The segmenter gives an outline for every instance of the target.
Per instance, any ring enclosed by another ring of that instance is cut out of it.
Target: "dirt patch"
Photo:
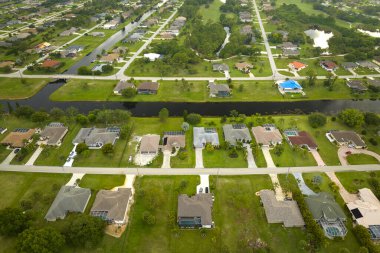
[[[107,225],[106,228],[105,232],[109,235],[118,238],[120,238],[123,233],[124,232],[126,228],[126,224],[122,225],[112,224],[111,225]]]

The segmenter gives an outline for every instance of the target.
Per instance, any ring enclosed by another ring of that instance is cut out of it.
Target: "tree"
[[[353,232],[355,236],[363,247],[367,248],[370,253],[379,253],[379,251],[376,246],[371,239],[370,233],[369,233],[368,229],[361,225],[358,225],[353,228]]]
[[[159,118],[161,122],[165,122],[168,119],[169,115],[169,110],[166,108],[162,108],[159,112]]]
[[[326,124],[327,120],[325,115],[321,113],[311,113],[308,117],[308,121],[311,127],[316,128],[324,126]]]
[[[372,125],[376,126],[380,125],[380,117],[375,113],[370,112],[366,112],[364,115],[364,120],[367,125]]]
[[[113,71],[114,67],[112,65],[108,64],[103,66],[102,67],[102,72],[105,73],[109,73]]]
[[[61,252],[61,248],[64,246],[65,240],[63,236],[59,232],[54,229],[50,227],[44,227],[46,228],[39,229],[31,228],[24,231],[19,235],[17,242],[17,252],[22,253],[50,253]]]
[[[106,143],[108,144],[103,145],[101,149],[104,155],[112,154],[114,151],[113,145],[110,143]]]
[[[215,148],[214,147],[211,143],[207,143],[205,147],[205,150],[208,152],[213,152]]]
[[[195,113],[191,113],[187,115],[186,120],[190,125],[196,125],[200,123],[202,118],[201,115]]]
[[[76,150],[75,151],[79,154],[81,154],[85,151],[89,149],[87,145],[84,143],[80,143],[76,146]]]
[[[79,215],[71,216],[68,224],[65,229],[64,233],[66,240],[69,244],[77,247],[81,247],[85,246],[90,248],[96,245],[100,242],[104,235],[104,230],[106,225],[105,221],[104,221],[99,218],[84,214]]]
[[[86,66],[82,66],[80,67],[79,67],[77,71],[79,75],[92,75],[92,73],[91,69],[90,69]]]
[[[55,120],[60,120],[65,114],[63,110],[59,108],[55,107],[51,109],[50,112],[50,116]]]
[[[364,117],[363,113],[359,110],[355,109],[344,109],[339,115],[339,117],[347,126],[352,127],[356,127],[362,125],[364,122]]]
[[[310,86],[314,86],[316,82],[316,75],[317,75],[315,70],[313,68],[309,68],[306,73],[307,75],[308,85]]]
[[[276,145],[273,150],[274,154],[277,156],[281,156],[282,152],[283,154],[284,149],[283,145]]]
[[[181,129],[186,132],[187,131],[191,128],[190,127],[189,123],[185,122],[183,122],[181,126]]]
[[[86,117],[86,116],[82,114],[78,114],[76,117],[76,120],[79,124],[84,125],[88,124],[89,122],[88,117]]]
[[[126,97],[127,98],[131,98],[135,96],[136,96],[137,92],[135,88],[129,87],[127,88],[122,90],[122,96]]]
[[[6,208],[1,210],[0,211],[0,235],[7,236],[15,236],[22,232],[29,227],[31,219],[31,217],[28,213],[24,213],[23,209],[17,208]]]
[[[49,118],[49,114],[45,112],[41,111],[37,111],[32,114],[31,119],[34,122],[39,122],[43,123],[44,122]]]
[[[18,107],[17,107],[14,113],[15,113],[16,117],[19,117],[30,118],[34,112],[34,109],[32,107],[28,106],[20,106]]]

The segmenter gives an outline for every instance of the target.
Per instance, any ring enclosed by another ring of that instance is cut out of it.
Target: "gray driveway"
[[[172,151],[164,150],[163,153],[163,161],[162,168],[170,168],[171,152]]]
[[[372,156],[378,160],[380,163],[380,155],[372,151],[367,150],[363,149],[358,149],[346,147],[340,147],[338,151],[338,156],[341,164],[344,165],[348,165],[346,152],[351,152],[351,154],[364,154]]]
[[[316,193],[311,190],[306,184],[302,176],[302,173],[298,173],[292,173],[293,175],[296,179],[300,190],[301,190],[302,194],[309,196],[310,195],[316,195]]]
[[[257,166],[254,159],[252,152],[252,150],[249,144],[244,144],[244,148],[245,147],[247,152],[247,156],[248,168],[257,168]]]
[[[4,165],[9,165],[12,160],[13,160],[16,155],[16,152],[15,154],[13,149],[11,152],[5,159],[1,164]]]
[[[195,168],[204,168],[203,161],[203,148],[195,148],[196,163]]]

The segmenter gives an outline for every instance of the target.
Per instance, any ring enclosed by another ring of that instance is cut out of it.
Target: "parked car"
[[[16,148],[15,150],[14,148],[14,153],[17,154],[20,150],[20,148]]]
[[[66,161],[69,162],[71,159],[69,156]]]
[[[209,188],[207,187],[205,187],[205,193],[209,193]]]

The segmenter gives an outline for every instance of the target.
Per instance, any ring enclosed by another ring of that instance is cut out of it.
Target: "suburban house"
[[[289,63],[288,67],[292,70],[295,71],[299,71],[307,67],[307,65],[303,63],[296,61]]]
[[[369,89],[363,84],[364,83],[360,80],[347,80],[346,83],[347,86],[351,89],[355,91],[362,92],[366,91],[367,90]]]
[[[363,68],[374,69],[378,68],[380,67],[376,64],[370,61],[360,61],[356,63],[358,64],[358,65]]]
[[[256,140],[257,144],[268,147],[270,146],[274,146],[282,143],[283,138],[280,132],[276,127],[275,125],[271,124],[266,124],[262,126],[260,126],[252,127],[252,132]]]
[[[289,130],[285,130],[284,133],[284,135],[287,140],[291,146],[297,146],[301,147],[306,148],[309,150],[316,150],[318,147],[316,143],[312,137],[305,131]]]
[[[277,85],[279,90],[281,94],[290,93],[303,93],[303,89],[301,85],[295,80],[287,80],[283,81],[277,81]]]
[[[299,49],[288,49],[284,48],[283,50],[282,48],[282,55],[285,56],[298,56],[300,53]]]
[[[320,61],[320,66],[327,71],[336,71],[334,70],[338,69],[338,65],[335,62],[327,60],[322,60],[324,61]]]
[[[288,39],[289,32],[282,30],[278,30],[273,33],[281,34],[282,38],[282,41],[287,41]]]
[[[310,195],[305,198],[306,203],[314,219],[322,228],[326,236],[331,239],[335,237],[343,237],[347,234],[347,230],[344,223],[346,221],[346,217],[344,212],[337,202],[336,204],[333,196],[325,192],[322,192],[317,195]]]
[[[40,139],[44,144],[52,146],[60,146],[64,137],[67,133],[68,132],[68,128],[63,125],[65,124],[62,123],[54,122],[47,125],[40,135]]]
[[[135,88],[134,84],[129,82],[125,80],[120,80],[122,81],[119,81],[115,88],[113,90],[114,94],[117,95],[122,95],[122,91],[128,88]]]
[[[331,142],[335,142],[340,146],[346,146],[353,147],[359,149],[365,148],[366,146],[365,142],[364,142],[358,134],[353,131],[331,131],[326,134],[326,136],[330,141]]]
[[[134,33],[132,34],[126,38],[122,40],[122,43],[134,43],[142,39],[143,38],[143,34],[138,33]]]
[[[240,63],[236,63],[235,66],[236,69],[244,73],[249,73],[250,71],[253,67],[253,65],[246,62],[238,62]]]
[[[376,240],[380,240],[380,202],[370,189],[366,188],[362,188],[364,189],[359,189],[358,195],[358,199],[352,202],[347,203],[347,208],[351,211],[352,217],[356,224],[361,225],[365,227],[370,231],[371,239]]]
[[[121,225],[125,223],[125,220],[128,208],[128,204],[132,195],[131,188],[119,188],[115,191],[109,190],[100,190],[97,194],[93,205],[91,209],[90,214],[92,216],[98,217],[104,220],[108,223],[112,223]]]
[[[219,139],[217,130],[214,128],[194,127],[193,130],[193,144],[195,148],[203,148],[205,147],[207,143],[209,143],[213,146],[219,146]]]
[[[146,53],[148,54],[144,54],[144,58],[148,58],[150,62],[151,60],[151,62],[155,61],[161,57],[161,55],[156,53]]]
[[[302,215],[296,201],[292,200],[288,200],[282,201],[277,200],[275,194],[273,190],[260,190],[260,198],[264,208],[267,220],[267,222],[271,224],[276,223],[282,223],[284,227],[304,227],[305,225]]]
[[[216,84],[212,82],[210,82],[208,86],[209,89],[209,93],[210,97],[227,97],[231,95],[231,92],[229,86],[226,84]]]
[[[105,33],[103,32],[92,32],[87,35],[89,35],[95,37],[104,37],[105,35]]]
[[[120,128],[116,127],[102,128],[97,128],[93,127],[91,128],[82,128],[77,135],[73,141],[74,146],[75,145],[80,143],[84,143],[91,149],[98,149],[102,148],[105,144],[110,144],[114,145],[120,134]]]
[[[240,12],[239,15],[240,21],[246,23],[252,22],[253,21],[252,16],[250,12],[244,11],[245,12]]]
[[[102,63],[104,64],[97,64],[90,70],[93,72],[103,72],[103,66],[106,66],[110,64]]]
[[[59,36],[63,36],[63,37],[67,36],[71,36],[72,35],[79,30],[79,29],[75,27],[71,27],[71,28],[62,32],[61,32]]]
[[[64,219],[69,212],[83,213],[88,203],[91,196],[91,190],[86,188],[82,188],[74,186],[66,186],[66,185],[61,187],[61,188],[49,209],[45,217],[46,221],[55,221],[58,219]]]
[[[139,152],[140,154],[157,155],[159,150],[159,148],[160,136],[156,134],[150,134],[142,136],[140,143]]]
[[[221,63],[215,63],[211,66],[213,67],[213,71],[223,72],[228,71],[229,71],[229,66],[227,64]]]
[[[246,35],[253,34],[252,26],[250,25],[244,25],[240,30],[240,34],[242,35]]]
[[[212,217],[212,210],[213,204],[212,195],[208,193],[200,193],[190,197],[188,195],[182,194],[178,196],[178,204],[177,221],[180,228],[212,228],[213,224]]]
[[[378,79],[370,80],[372,79],[367,79],[367,81],[368,85],[373,86],[379,88],[380,88],[380,80]]]
[[[137,89],[138,94],[157,94],[159,87],[159,83],[157,82],[144,82],[140,84]]]
[[[285,42],[276,46],[277,49],[282,49],[282,50],[286,49],[291,50],[297,50],[298,48],[299,47],[291,42]]]
[[[160,38],[164,40],[168,40],[176,38],[175,37],[175,35],[169,32],[165,31],[160,33]]]
[[[55,69],[61,66],[61,62],[59,61],[48,59],[44,61],[41,65],[42,68],[51,68]]]
[[[14,67],[15,63],[14,61],[3,61],[1,62],[0,63],[0,69],[7,68],[7,67],[12,68]]]
[[[17,128],[8,134],[1,142],[2,145],[10,146],[12,148],[20,148],[25,147],[26,144],[30,142],[33,136],[36,132],[36,130],[34,129]]]
[[[115,19],[113,20],[112,20],[103,25],[103,29],[116,29],[119,23],[119,21]]]
[[[355,69],[359,66],[355,63],[353,62],[345,62],[341,63],[341,66],[345,69],[349,70],[350,69]]]
[[[184,148],[186,144],[186,139],[185,132],[181,131],[167,131],[169,132],[164,132],[164,134],[162,140],[162,146],[163,150],[167,150],[171,151],[174,147],[175,149]]]
[[[102,62],[110,63],[111,64],[115,62],[118,62],[120,57],[121,56],[117,53],[109,53],[111,54],[104,55],[101,57],[99,61]]]
[[[245,124],[227,124],[223,125],[223,130],[225,141],[232,145],[236,145],[238,143],[236,142],[249,143],[253,140],[252,139],[248,129]]]

